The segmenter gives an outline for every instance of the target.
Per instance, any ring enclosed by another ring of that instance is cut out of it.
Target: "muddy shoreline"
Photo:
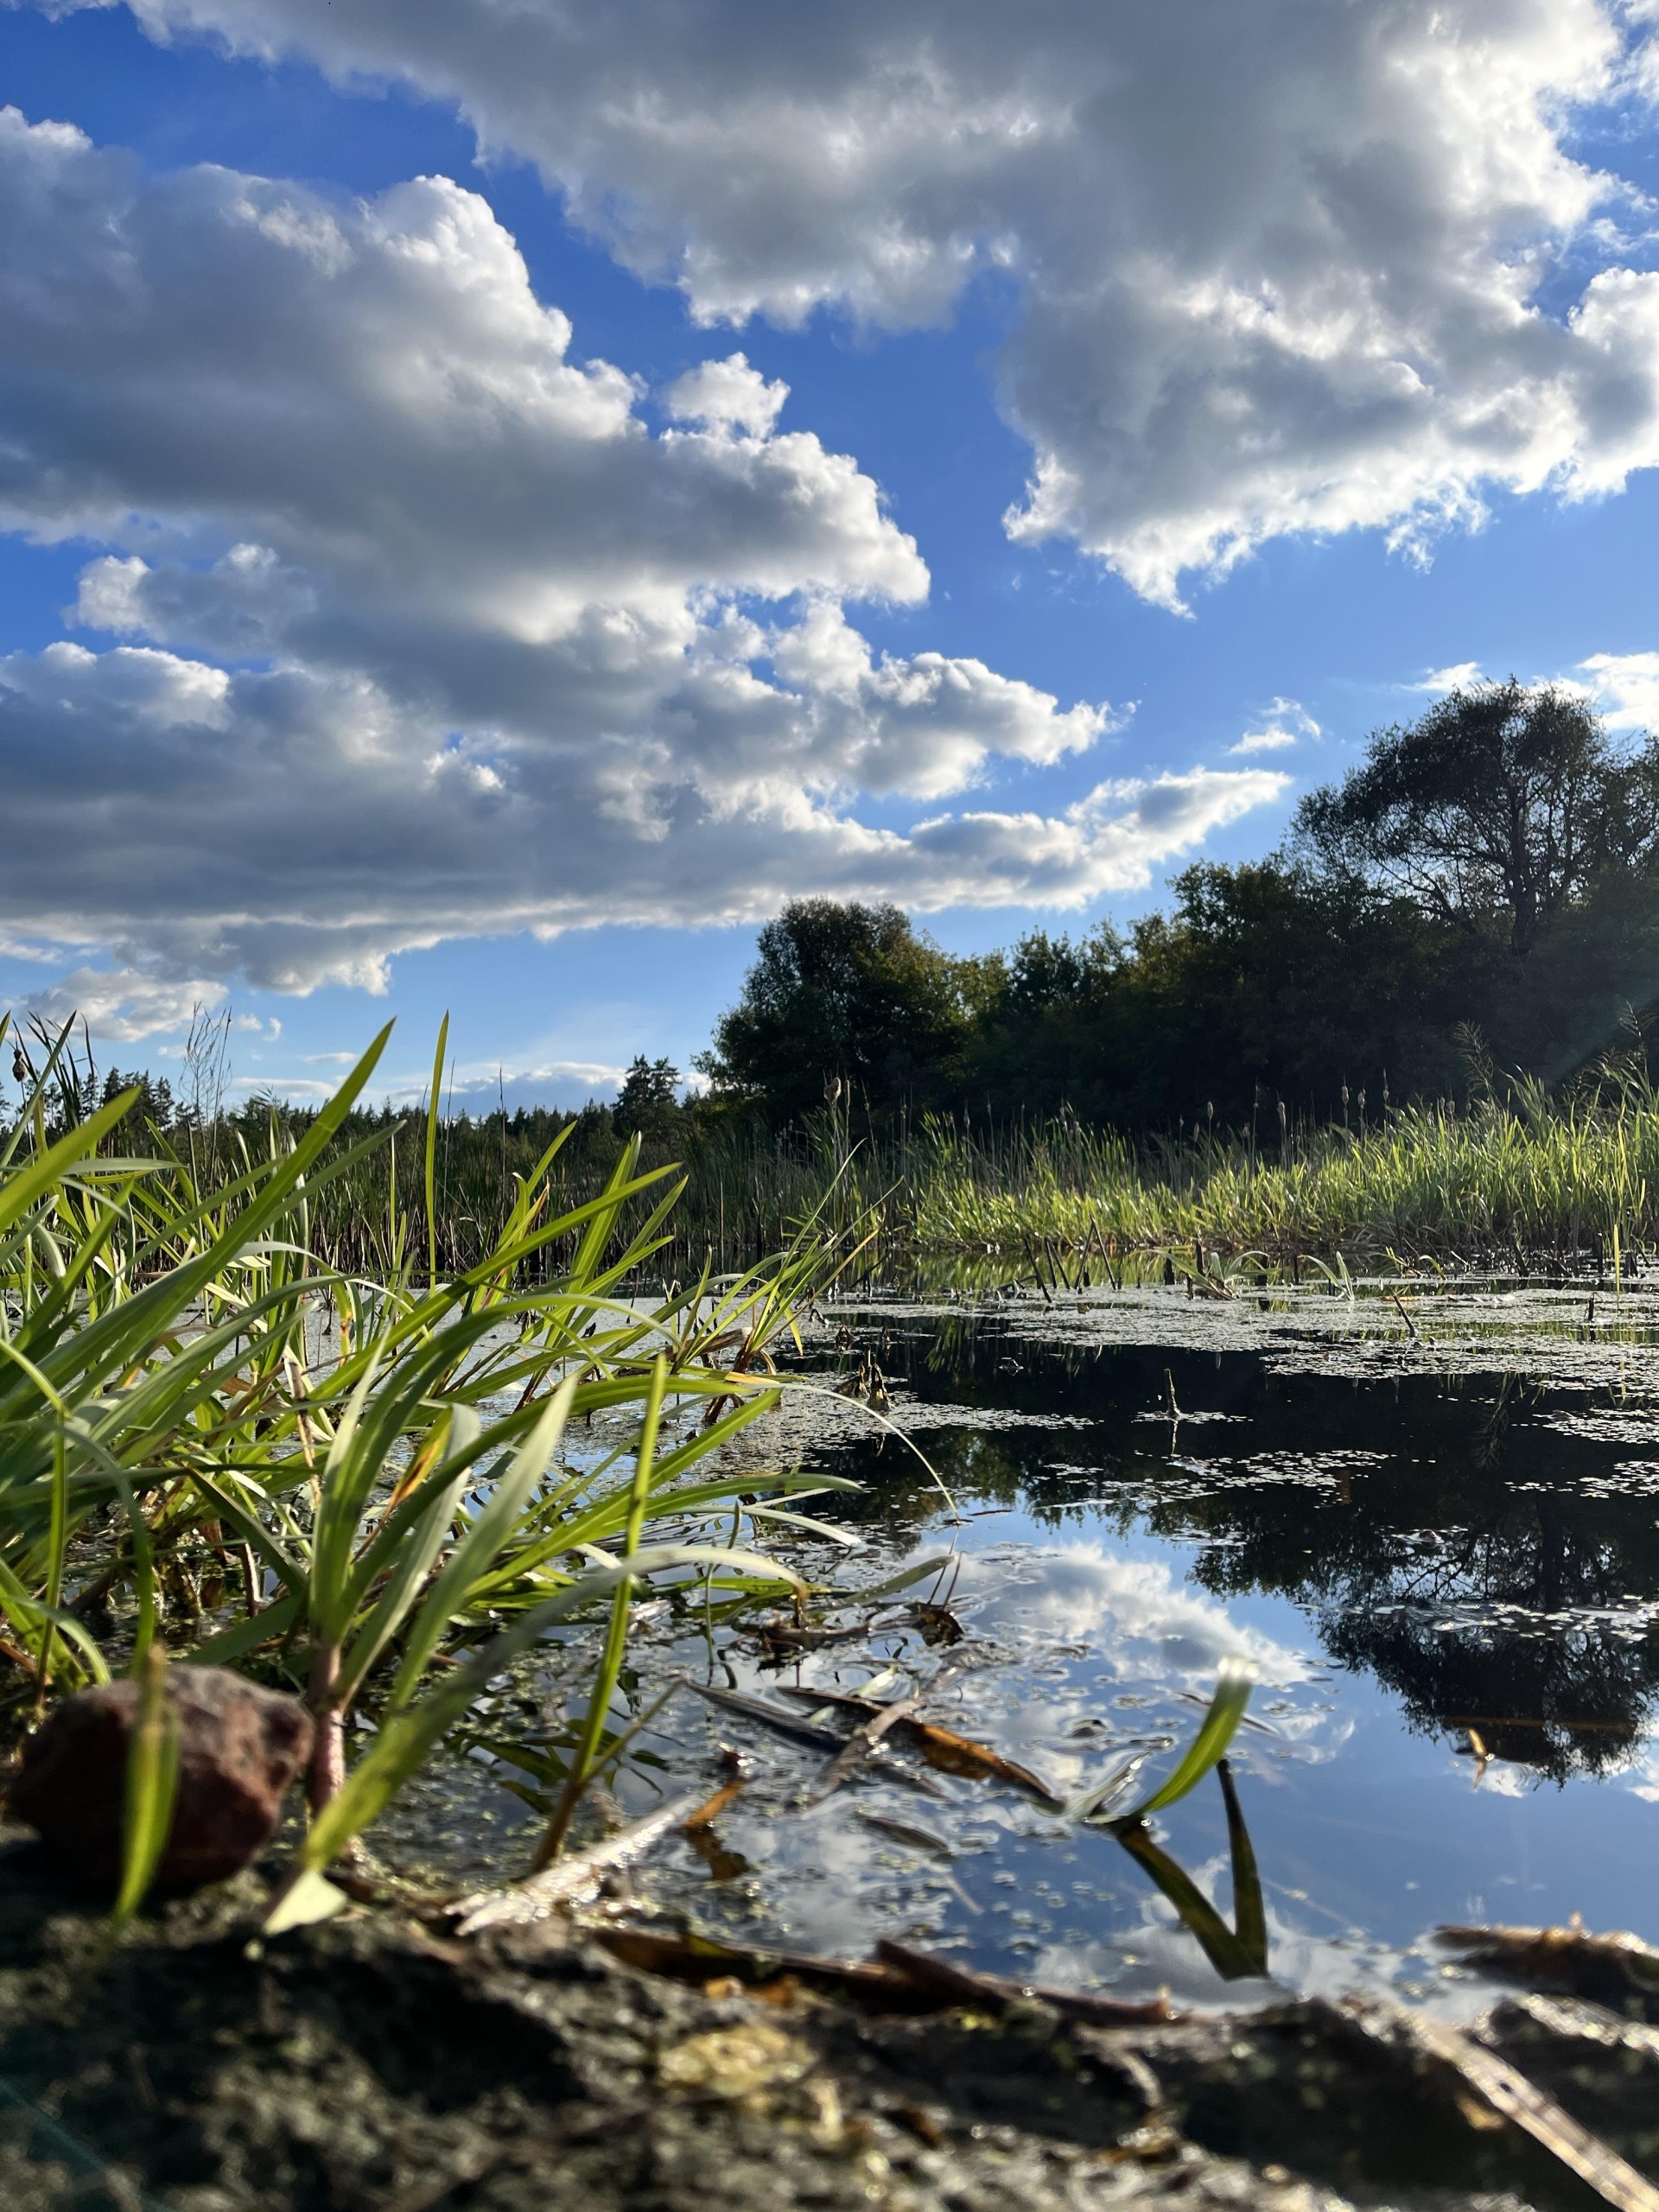
[[[13,2212],[66,2212],[68,2206],[149,2212],[702,2212],[702,2207],[884,2207],[900,2212],[1063,2212],[1135,2200],[1306,2212],[1340,2203],[1587,2208],[1601,2199],[1388,2024],[1317,2000],[1201,2019],[1111,2027],[1065,2019],[1040,2001],[918,2012],[852,2003],[782,1975],[754,1988],[718,1972],[700,1986],[632,1967],[563,1920],[462,1944],[417,1920],[376,1910],[262,1943],[254,1937],[265,1885],[253,1874],[137,1923],[110,1950],[99,1917],[58,1884],[37,1848],[0,1853],[0,2200]],[[1613,2003],[1518,1993],[1483,2017],[1480,2037],[1625,2159],[1659,2174],[1659,2032],[1645,2023],[1646,1993],[1604,1988]]]

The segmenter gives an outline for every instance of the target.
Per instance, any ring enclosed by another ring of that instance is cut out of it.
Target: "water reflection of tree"
[[[1205,1497],[1171,1516],[1154,1508],[1152,1521],[1223,1539],[1199,1554],[1194,1579],[1221,1597],[1271,1588],[1312,1609],[1329,1656],[1350,1669],[1367,1669],[1402,1698],[1409,1723],[1423,1733],[1471,1725],[1491,1755],[1523,1764],[1556,1780],[1623,1764],[1644,1726],[1659,1684],[1659,1641],[1594,1615],[1629,1611],[1628,1596],[1659,1588],[1659,1548],[1650,1513],[1625,1500],[1589,1501],[1563,1490],[1519,1492],[1494,1485],[1491,1471],[1438,1462],[1410,1471],[1391,1466],[1351,1482],[1346,1505],[1271,1485]]]
[[[1659,1596],[1659,1529],[1651,1497],[1617,1494],[1619,1445],[1545,1428],[1538,1389],[1492,1376],[1360,1382],[1334,1376],[1274,1376],[1251,1355],[1171,1354],[1148,1346],[1050,1354],[993,1330],[958,1335],[942,1366],[917,1358],[910,1372],[921,1395],[998,1410],[1087,1416],[1087,1427],[1002,1427],[939,1428],[921,1439],[942,1476],[964,1505],[1015,1504],[1052,1526],[1140,1522],[1164,1537],[1201,1543],[1192,1578],[1222,1599],[1270,1591],[1310,1610],[1332,1661],[1370,1672],[1402,1698],[1409,1724],[1425,1733],[1473,1725],[1489,1752],[1558,1780],[1624,1763],[1659,1694],[1659,1638],[1602,1617]],[[932,1517],[938,1498],[912,1459],[891,1449],[853,1455],[868,1489],[849,1514],[894,1533]],[[1249,1425],[1171,1425],[1143,1418],[1163,1400],[1166,1364],[1185,1410],[1245,1412]],[[1274,1480],[1272,1454],[1300,1455],[1303,1480]],[[1584,1496],[1584,1476],[1599,1476],[1611,1495]]]

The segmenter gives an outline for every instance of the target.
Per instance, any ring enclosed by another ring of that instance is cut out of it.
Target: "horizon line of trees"
[[[443,1117],[469,1147],[497,1154],[504,1180],[573,1122],[568,1159],[599,1171],[638,1133],[650,1159],[664,1159],[738,1122],[783,1134],[832,1109],[875,1130],[906,1114],[1049,1119],[1064,1112],[1139,1135],[1244,1126],[1278,1102],[1299,1117],[1362,1123],[1409,1097],[1469,1097],[1501,1069],[1556,1083],[1619,1043],[1640,1054],[1643,1017],[1659,1007],[1659,742],[1645,731],[1618,741],[1576,692],[1510,680],[1452,690],[1414,722],[1374,732],[1358,766],[1303,798],[1281,849],[1256,862],[1195,862],[1170,879],[1173,905],[1121,931],[1103,921],[1077,938],[1035,928],[1005,952],[950,955],[896,906],[797,899],[762,928],[741,994],[694,1064],[709,1088],[682,1103],[679,1071],[667,1058],[636,1057],[613,1104],[489,1110]],[[193,1027],[189,1083],[63,1057],[55,1118],[74,1118],[132,1084],[140,1091],[116,1146],[136,1150],[152,1128],[181,1141],[209,1121],[255,1135],[274,1104],[297,1127],[311,1110],[258,1094],[227,1109],[221,1016]],[[353,1116],[359,1131],[408,1117],[390,1106]],[[18,1082],[33,1063],[29,1046],[13,1033]]]
[[[1468,1097],[1499,1068],[1556,1083],[1605,1050],[1659,998],[1659,744],[1645,731],[1618,742],[1581,695],[1513,679],[1453,690],[1414,723],[1376,731],[1358,766],[1303,798],[1282,847],[1258,862],[1192,864],[1171,879],[1174,905],[1122,931],[1102,922],[1079,938],[1032,930],[1008,951],[963,957],[945,952],[897,906],[796,899],[763,929],[741,995],[697,1062],[715,1101],[787,1126],[842,1098],[877,1122],[903,1110],[1077,1116],[1139,1132],[1245,1123],[1269,1100],[1319,1119],[1361,1120],[1405,1097]]]

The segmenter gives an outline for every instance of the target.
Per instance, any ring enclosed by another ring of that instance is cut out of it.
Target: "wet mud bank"
[[[1403,2018],[1308,2001],[1228,2016],[1116,2026],[1070,2018],[1042,2001],[855,2003],[788,1974],[755,1983],[716,1971],[701,1983],[638,1970],[563,1921],[460,1944],[429,1925],[376,1911],[256,1943],[260,1885],[252,1878],[165,1910],[106,1951],[99,1923],[56,1889],[35,1853],[0,1860],[0,2200],[13,2212],[66,2212],[68,2206],[181,2212],[677,2212],[680,2207],[888,2207],[892,2212],[1056,2212],[1136,2201],[1304,2212],[1339,2204],[1643,2206],[1648,2184],[1631,2171],[1597,2194],[1412,2036]],[[1659,2173],[1659,2034],[1639,2016],[1651,1999],[1621,1983],[1596,2001],[1563,1992],[1500,1999],[1469,2037],[1491,2063],[1505,2060],[1596,2137],[1605,2157]]]

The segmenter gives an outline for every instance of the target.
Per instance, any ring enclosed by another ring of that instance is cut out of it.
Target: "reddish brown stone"
[[[275,1832],[284,1795],[309,1756],[314,1726],[297,1699],[261,1688],[226,1669],[182,1665],[168,1669],[167,1694],[179,1725],[179,1780],[173,1827],[156,1879],[160,1886],[181,1890],[224,1878],[246,1866]],[[118,1881],[121,1862],[127,1750],[137,1709],[137,1684],[124,1681],[76,1692],[56,1707],[25,1747],[19,1774],[10,1792],[10,1809],[84,1877],[106,1885]]]

